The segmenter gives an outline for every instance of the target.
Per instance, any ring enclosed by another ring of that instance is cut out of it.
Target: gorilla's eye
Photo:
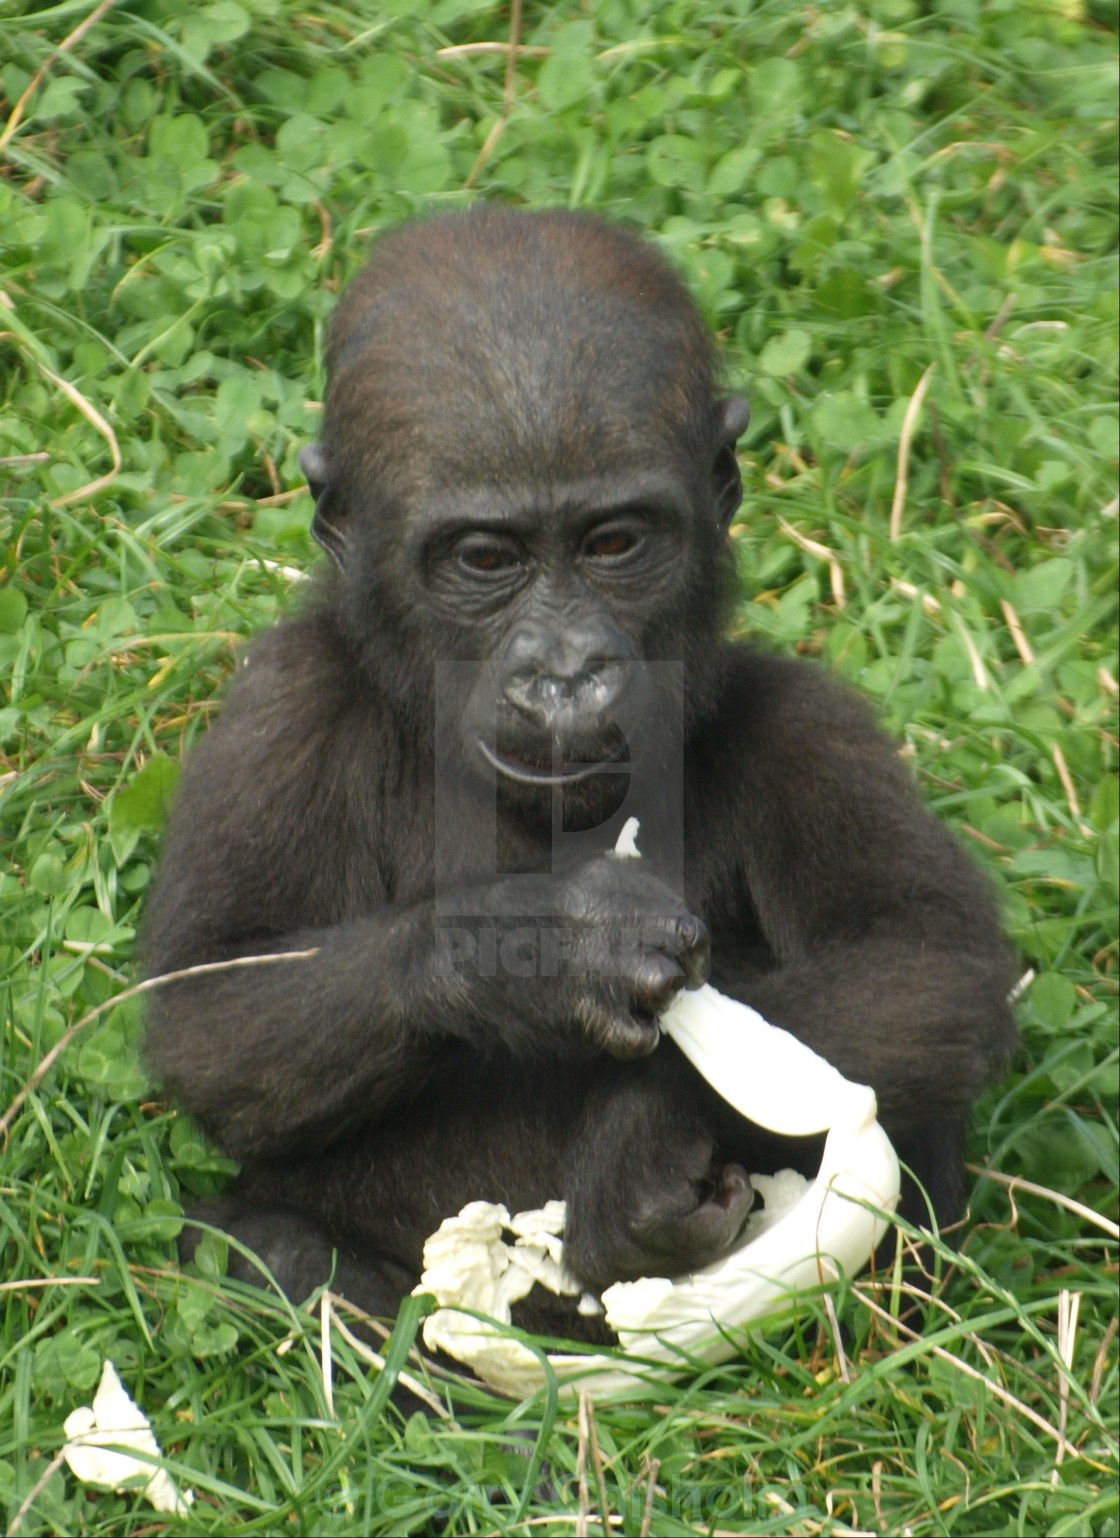
[[[480,534],[470,534],[463,538],[456,547],[456,555],[460,564],[470,572],[485,575],[505,575],[522,565],[519,548],[510,541]]]
[[[640,542],[638,536],[632,528],[614,525],[601,528],[592,532],[584,542],[583,552],[585,556],[600,560],[617,560],[632,553]]]

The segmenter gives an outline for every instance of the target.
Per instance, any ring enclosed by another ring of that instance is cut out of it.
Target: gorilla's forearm
[[[223,1148],[237,1156],[275,1157],[331,1142],[357,1123],[372,1124],[420,1090],[449,1042],[459,1041],[484,1057],[500,1049],[515,1058],[588,1056],[600,1050],[620,1059],[644,1055],[656,1045],[655,1017],[685,980],[695,986],[707,976],[707,930],[652,875],[627,863],[600,859],[569,878],[544,882],[540,905],[552,918],[527,917],[502,880],[465,889],[454,906],[465,917],[445,918],[432,902],[388,908],[330,927],[298,929],[275,941],[221,946],[222,956],[314,951],[309,955],[169,983],[154,995],[147,1053],[160,1078]],[[148,939],[154,973],[214,959],[200,942],[160,943],[167,916]],[[641,932],[650,949],[625,946],[626,937]]]
[[[423,1086],[438,1047],[438,1022],[453,1011],[450,991],[432,964],[430,904],[403,914],[388,910],[328,928],[297,931],[276,940],[225,947],[222,957],[316,950],[314,955],[197,977],[156,989],[151,1001],[147,1056],[162,1082],[224,1150],[237,1157],[277,1157],[330,1142],[354,1123],[375,1119]],[[154,971],[217,959],[201,953],[184,962],[180,945],[175,960],[164,965],[156,947]]]

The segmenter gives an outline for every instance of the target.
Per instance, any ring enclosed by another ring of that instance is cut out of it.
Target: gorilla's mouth
[[[611,772],[629,760],[628,745],[621,735],[617,743],[593,755],[577,754],[572,756],[541,758],[523,753],[499,751],[480,738],[478,746],[486,762],[503,778],[528,786],[554,787],[578,783],[604,771]]]

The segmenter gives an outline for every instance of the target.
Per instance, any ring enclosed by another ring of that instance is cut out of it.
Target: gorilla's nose
[[[508,701],[540,727],[562,737],[577,735],[599,725],[626,688],[630,663],[629,649],[622,635],[607,626],[573,628],[550,634],[524,629],[512,638],[507,653],[509,667],[503,688]]]

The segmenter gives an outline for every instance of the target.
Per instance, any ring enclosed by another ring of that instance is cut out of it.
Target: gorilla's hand
[[[562,876],[521,878],[497,884],[492,896],[500,921],[499,972],[513,973],[516,988],[502,990],[524,1019],[532,1019],[548,1033],[573,1021],[589,1042],[619,1058],[641,1057],[653,1051],[659,1038],[656,1018],[683,986],[698,987],[708,978],[710,943],[706,926],[665,883],[639,862],[603,855]]]
[[[589,1039],[616,1057],[642,1056],[654,1050],[658,1039],[656,1018],[683,986],[698,987],[708,979],[710,943],[707,927],[666,884],[634,861],[607,856],[591,861],[561,883],[562,913],[571,934],[567,977],[577,985],[575,1008],[577,1021]]]
[[[751,1184],[742,1165],[728,1161],[705,1126],[702,1107],[693,1100],[683,1063],[666,1051],[644,1063],[629,1065],[624,1076],[596,1086],[569,1150],[563,1193],[568,1203],[565,1242],[565,1262],[579,1279],[597,1291],[614,1281],[649,1276],[679,1276],[703,1267],[735,1247],[741,1238],[754,1199]]]

